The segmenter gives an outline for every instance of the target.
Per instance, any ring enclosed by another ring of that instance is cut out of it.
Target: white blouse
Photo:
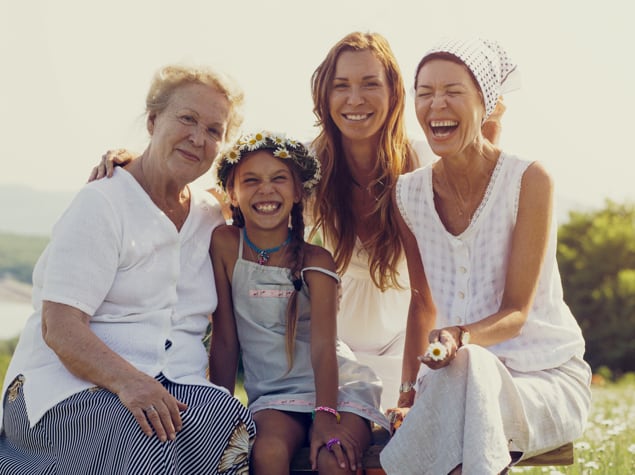
[[[467,324],[478,321],[498,311],[501,304],[513,231],[516,221],[522,176],[530,163],[502,152],[483,199],[466,230],[456,237],[446,230],[435,209],[432,182],[432,167],[423,168],[400,177],[397,186],[397,202],[404,219],[416,238],[437,311],[437,327]],[[532,371],[558,367],[575,355],[583,356],[585,346],[580,328],[563,299],[562,287],[556,259],[557,224],[552,220],[548,246],[533,305],[519,336],[488,348],[508,367],[520,371]]]
[[[41,332],[42,301],[47,300],[72,306],[90,315],[90,329],[111,348],[141,371],[153,377],[162,372],[170,380],[179,383],[210,385],[205,376],[207,353],[202,341],[211,313],[218,304],[209,250],[212,229],[224,222],[218,204],[208,192],[191,188],[190,212],[179,232],[170,219],[156,206],[134,178],[125,170],[116,167],[113,179],[95,181],[84,186],[53,228],[51,241],[34,267],[32,300],[35,310],[25,325],[5,378],[2,394],[17,375],[24,374],[24,394],[30,423],[33,427],[47,410],[68,397],[95,385],[71,374],[43,340]]]

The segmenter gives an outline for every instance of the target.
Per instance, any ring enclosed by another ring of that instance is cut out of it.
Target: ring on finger
[[[151,405],[146,408],[143,409],[144,412],[148,413],[152,412],[156,412],[156,408],[152,405]]]
[[[331,452],[333,451],[333,446],[336,445],[341,445],[341,443],[340,439],[336,438],[331,438],[326,444],[327,450]]]

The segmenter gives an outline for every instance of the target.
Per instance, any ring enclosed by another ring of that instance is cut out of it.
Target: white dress
[[[359,362],[372,368],[381,380],[383,387],[381,403],[383,409],[395,407],[398,399],[398,390],[401,380],[401,370],[405,338],[405,331],[410,294],[406,262],[403,258],[400,264],[400,274],[405,277],[402,279],[403,290],[391,288],[383,292],[378,289],[370,278],[367,253],[358,239],[348,268],[342,277],[342,296],[338,318],[338,335],[353,351]]]
[[[579,326],[564,301],[556,259],[557,224],[552,220],[549,241],[533,304],[519,336],[488,348],[469,344],[458,351],[455,359],[448,367],[435,371],[422,364],[418,379],[417,398],[402,425],[381,454],[382,465],[388,474],[445,474],[461,463],[463,475],[498,473],[510,463],[510,452],[521,452],[524,459],[574,440],[582,434],[590,403],[590,367],[583,361],[584,343]],[[530,162],[502,153],[498,161],[482,202],[466,230],[457,236],[448,233],[435,210],[431,168],[421,169],[401,177],[397,185],[397,203],[406,222],[416,237],[437,311],[436,327],[469,324],[494,313],[499,309],[504,288],[507,264],[517,213],[522,177]]]
[[[338,335],[350,348],[361,363],[372,368],[382,381],[383,387],[381,405],[384,410],[396,406],[399,394],[398,388],[401,382],[402,361],[405,339],[405,332],[410,296],[407,265],[404,257],[398,267],[402,289],[390,288],[383,292],[376,287],[370,277],[368,259],[368,255],[359,239],[357,238],[349,266],[342,276],[342,296],[338,318]],[[421,166],[425,166],[436,159],[426,142],[416,141],[411,143],[418,157]],[[327,246],[332,251],[332,246]]]

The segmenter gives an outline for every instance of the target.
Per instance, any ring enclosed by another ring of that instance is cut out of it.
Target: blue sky
[[[174,62],[205,63],[226,71],[238,80],[247,93],[246,129],[267,128],[310,140],[314,133],[309,78],[332,44],[351,31],[378,31],[388,38],[401,66],[409,88],[416,63],[433,41],[446,36],[478,35],[495,39],[505,46],[522,71],[523,89],[507,95],[502,145],[507,151],[543,162],[554,177],[559,194],[582,204],[601,205],[605,198],[635,201],[635,155],[630,143],[635,131],[635,67],[632,59],[635,31],[631,24],[635,10],[629,1],[538,0],[531,2],[500,0],[433,2],[418,0],[331,0],[211,1],[114,0],[110,1],[34,0],[23,2],[0,0],[0,141],[0,184],[21,184],[44,190],[78,190],[105,149],[125,146],[141,152],[147,139],[143,117],[143,102],[151,76],[162,65]],[[422,138],[408,97],[408,129],[411,137]]]

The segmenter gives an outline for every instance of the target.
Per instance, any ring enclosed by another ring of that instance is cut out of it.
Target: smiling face
[[[345,51],[340,54],[337,61],[329,98],[329,110],[331,118],[346,140],[377,140],[388,115],[389,107],[390,93],[385,71],[381,61],[369,50],[361,51]]]
[[[294,204],[301,199],[301,191],[296,183],[296,178],[284,160],[274,157],[271,151],[265,150],[258,150],[245,155],[236,166],[230,179],[231,185],[227,188],[233,207],[239,207],[244,217],[246,226],[251,237],[257,229],[266,230],[277,229],[286,234],[289,223],[289,217]]]
[[[186,184],[198,178],[208,170],[224,144],[230,111],[230,104],[226,96],[211,86],[195,83],[190,83],[179,87],[173,92],[165,109],[157,113],[150,114],[147,122],[148,130],[152,136],[149,151],[150,159],[168,176],[181,183]]]
[[[460,155],[472,146],[479,144],[482,139],[481,126],[485,111],[481,94],[465,66],[445,59],[431,59],[423,64],[417,75],[415,106],[417,118],[426,136],[428,142],[435,154],[442,157]]]

